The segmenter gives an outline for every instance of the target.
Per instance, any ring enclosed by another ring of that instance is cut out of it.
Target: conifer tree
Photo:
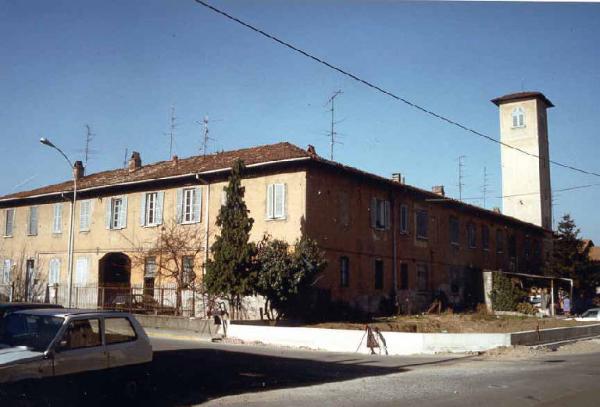
[[[242,297],[253,293],[254,267],[253,263],[256,252],[256,245],[249,242],[249,236],[254,220],[248,216],[249,212],[244,201],[245,188],[240,184],[245,167],[242,160],[238,160],[233,165],[226,190],[226,203],[221,207],[215,223],[220,229],[220,235],[216,236],[215,240],[211,248],[212,259],[208,261],[204,280],[208,293],[226,298],[230,304],[231,316],[235,317],[235,311],[240,310]]]
[[[580,287],[586,285],[587,275],[590,269],[589,253],[589,249],[585,248],[583,242],[579,237],[580,230],[576,226],[574,221],[569,214],[565,214],[559,223],[557,232],[554,237],[552,262],[551,269],[553,275],[560,277],[572,278],[578,282]]]

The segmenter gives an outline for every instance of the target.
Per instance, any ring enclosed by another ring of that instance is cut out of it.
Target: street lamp
[[[69,240],[68,243],[68,307],[72,308],[72,290],[73,268],[74,233],[74,216],[76,199],[77,189],[77,177],[73,172],[73,198],[71,203],[70,212]],[[58,151],[65,159],[69,165],[72,172],[73,170],[73,164],[63,151],[52,143],[49,139],[43,137],[40,138],[40,142],[45,145]]]

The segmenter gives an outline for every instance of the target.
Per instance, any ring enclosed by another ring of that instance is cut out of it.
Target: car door
[[[56,345],[53,359],[55,376],[61,376],[82,373],[89,373],[102,371],[108,368],[107,353],[102,340],[100,318],[76,318],[69,321],[65,331],[58,343]]]
[[[133,325],[128,317],[124,315],[122,316],[116,316],[104,317],[104,332],[108,357],[108,365],[110,369],[136,365],[143,363],[148,362],[147,349],[147,344],[141,343],[143,338],[139,337]]]

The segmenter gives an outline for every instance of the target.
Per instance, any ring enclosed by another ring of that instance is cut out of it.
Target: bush
[[[526,293],[521,289],[515,285],[513,283],[511,279],[500,273],[494,273],[492,285],[491,297],[493,309],[497,311],[514,311],[517,309],[517,305],[522,302],[522,300]]]
[[[518,304],[517,303],[516,310],[517,312],[528,315],[534,315],[536,314],[538,310],[530,303],[526,302],[522,302]]]

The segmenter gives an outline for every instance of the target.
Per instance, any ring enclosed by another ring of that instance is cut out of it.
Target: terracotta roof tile
[[[298,158],[309,157],[308,153],[299,147],[286,142],[230,151],[203,156],[195,156],[174,161],[162,161],[146,165],[132,172],[127,169],[118,169],[90,174],[78,180],[78,190],[97,187],[118,185],[124,183],[157,179],[202,172],[230,168],[238,158],[243,160],[246,165],[256,164]],[[0,197],[0,200],[31,197],[33,196],[72,191],[73,182],[71,180],[56,184],[50,185],[27,191],[18,192]]]

